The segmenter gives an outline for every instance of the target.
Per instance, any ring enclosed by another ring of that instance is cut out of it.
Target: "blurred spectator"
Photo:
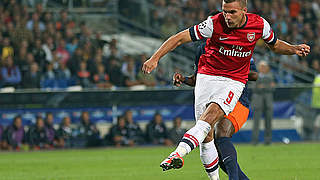
[[[16,116],[13,120],[13,123],[9,126],[8,126],[4,132],[2,137],[3,141],[3,149],[10,150],[20,150],[25,142],[26,140],[26,138],[24,128],[22,124],[22,120],[20,116]]]
[[[57,32],[56,30],[53,22],[49,22],[47,23],[46,24],[46,29],[43,33],[43,40],[44,40],[46,41],[48,37],[55,37],[56,32]]]
[[[179,142],[182,138],[186,131],[186,129],[183,129],[181,126],[182,121],[181,117],[175,117],[173,121],[173,128],[169,130],[169,137],[171,141],[175,144],[178,144]]]
[[[96,32],[95,37],[96,38],[92,40],[92,43],[94,48],[98,48],[103,49],[105,45],[107,42],[108,41],[103,40],[102,37],[102,33],[103,32],[100,31]]]
[[[39,14],[36,12],[35,11],[32,15],[32,19],[29,20],[26,25],[27,29],[31,31],[36,27],[36,28],[40,28],[39,29],[42,33],[45,29],[45,26],[43,22],[39,20]],[[38,26],[35,26],[36,25]]]
[[[74,130],[71,126],[71,121],[69,117],[64,117],[57,132],[58,143],[58,147],[63,148],[69,148],[73,147],[73,143],[72,142],[74,138],[73,137],[75,131]]]
[[[260,120],[263,114],[265,118],[264,117],[265,122],[264,141],[266,145],[267,145],[271,144],[272,138],[272,127],[271,127],[273,115],[273,93],[275,85],[274,80],[273,74],[270,72],[270,68],[266,61],[260,61],[258,66],[259,76],[258,80],[256,82],[256,86],[253,90],[252,100],[254,116],[253,117],[254,121],[252,137],[253,144],[258,144],[260,127]]]
[[[115,39],[113,38],[109,44],[109,46],[107,46],[105,53],[105,54],[108,58],[112,58],[121,59],[123,54],[123,53],[120,49],[119,51],[118,43],[117,39]]]
[[[122,68],[122,72],[125,77],[125,83],[127,87],[131,87],[136,85],[140,85],[141,84],[137,79],[137,73],[134,59],[130,56],[126,56],[126,61],[128,62],[123,63]]]
[[[119,87],[123,86],[125,85],[124,80],[125,82],[125,78],[121,71],[120,65],[117,59],[113,58],[111,58],[107,66],[107,71],[109,75],[110,73],[110,79],[111,83]]]
[[[70,71],[67,67],[63,62],[60,62],[59,65],[59,67],[56,72],[56,75],[58,83],[58,87],[61,88],[67,88],[69,86],[74,85],[73,79]]]
[[[80,62],[80,68],[78,72],[77,73],[78,85],[79,83],[82,87],[86,88],[88,88],[92,87],[92,84],[90,80],[91,79],[91,75],[87,68],[87,63],[85,61],[81,61],[83,62]]]
[[[82,49],[79,47],[78,46],[75,50],[75,53],[73,55],[67,63],[68,69],[70,69],[72,75],[78,74],[76,73],[79,71],[80,67],[80,62],[83,60],[82,55]]]
[[[44,51],[46,55],[45,54],[46,60],[49,63],[53,61],[53,55],[52,53],[55,49],[55,45],[52,37],[50,36],[46,38],[45,42],[42,46],[42,48]]]
[[[53,21],[53,16],[51,12],[45,11],[47,12],[44,12],[43,16],[41,16],[43,22],[47,25],[48,23],[52,23]],[[46,29],[47,31],[47,28]]]
[[[66,50],[68,51],[70,55],[73,55],[74,51],[78,48],[78,39],[77,37],[73,37],[70,42],[68,42],[66,46]]]
[[[68,28],[63,31],[65,32],[61,34],[63,35],[65,41],[67,42],[65,43],[71,43],[73,38],[76,38],[77,39],[72,29],[70,28]]]
[[[97,68],[98,66],[96,65],[100,65],[107,66],[107,62],[103,55],[102,49],[101,48],[97,48],[95,51],[95,55],[93,60],[89,60],[88,62],[88,66],[89,70],[92,74],[96,74],[97,72]]]
[[[138,123],[134,122],[133,118],[133,114],[131,110],[127,110],[124,115],[125,121],[126,121],[126,125],[128,130],[128,139],[133,141],[134,144],[143,144],[144,142],[144,135]]]
[[[1,51],[1,56],[2,60],[6,59],[9,56],[13,56],[14,54],[14,50],[10,43],[10,41],[9,37],[4,37],[3,42],[3,44],[0,49]]]
[[[21,81],[21,73],[19,67],[15,65],[13,60],[12,56],[8,56],[4,61],[5,66],[1,68],[1,75],[3,82],[3,86],[7,87],[10,86],[17,88],[19,85]]]
[[[59,79],[70,80],[72,76],[71,72],[68,68],[65,63],[61,62],[59,63],[59,67],[56,74],[57,74],[57,78]]]
[[[83,46],[82,49],[83,53],[82,51],[82,56],[83,60],[87,61],[92,58],[92,57],[94,50],[93,52],[92,42],[91,44],[90,40],[86,40],[88,41],[85,41]]]
[[[34,150],[45,149],[49,149],[50,147],[49,143],[49,139],[48,139],[45,127],[45,124],[42,118],[43,117],[38,116],[36,120],[36,124],[30,127],[28,132],[27,135],[27,140],[31,149]]]
[[[45,125],[46,135],[48,139],[48,144],[51,146],[55,147],[57,144],[57,140],[56,142],[57,136],[56,138],[57,134],[57,133],[54,127],[54,118],[53,113],[49,112],[46,113]]]
[[[105,68],[104,68],[103,64],[97,64],[97,69],[99,71],[95,74],[94,74],[93,78],[94,84],[95,82],[96,87],[101,88],[112,88],[113,85],[112,84],[110,81],[110,76],[105,72]]]
[[[81,113],[80,122],[78,129],[79,132],[78,137],[84,140],[85,144],[86,147],[90,147],[99,146],[100,144],[100,134],[95,124],[90,121],[90,119],[89,112],[85,111]]]
[[[22,85],[23,88],[40,88],[41,75],[41,71],[40,73],[38,65],[36,62],[34,62],[31,64],[30,71],[25,74],[23,78]]]
[[[39,18],[42,22],[43,19],[44,13],[43,5],[46,5],[47,0],[41,0],[37,2],[35,8],[35,12],[37,12],[39,16]],[[43,3],[40,3],[41,2]]]
[[[46,88],[52,88],[56,87],[56,72],[54,70],[53,65],[52,63],[48,63],[47,65],[46,72],[44,72],[44,73],[41,80],[41,87]]]
[[[29,69],[29,65],[27,59],[27,48],[21,48],[20,47],[18,56],[15,56],[15,60],[14,60],[15,62],[18,66],[22,74],[22,75],[26,74],[26,73]]]
[[[32,50],[32,53],[34,57],[35,61],[39,66],[39,70],[41,73],[45,71],[44,70],[46,63],[46,54],[44,50],[42,48],[42,44],[41,39],[36,39],[35,42],[35,44]]]
[[[314,59],[312,62],[312,68],[318,73],[320,73],[320,60],[318,59]]]
[[[107,141],[109,141],[114,145],[117,147],[126,146],[132,146],[134,145],[134,141],[128,139],[128,129],[126,126],[126,122],[124,117],[123,116],[119,116],[118,119],[117,124],[112,126],[110,130],[108,135],[106,137]]]
[[[169,135],[165,124],[163,122],[161,114],[157,113],[156,113],[153,118],[153,120],[149,122],[146,129],[146,133],[147,141],[152,144],[157,145],[164,145],[169,146],[173,145],[172,141],[170,140],[168,135]]]
[[[68,60],[69,60],[70,56],[69,52],[67,51],[65,45],[66,47],[66,43],[65,40],[61,39],[59,42],[59,45],[56,50],[56,54],[58,58],[58,62],[63,62],[61,63],[67,64]]]
[[[74,28],[75,26],[75,22],[68,17],[68,12],[65,10],[61,10],[60,13],[60,18],[56,23],[56,29],[60,31],[64,31],[67,28]]]
[[[31,65],[34,61],[35,63],[35,60],[33,55],[30,51],[29,53],[28,51],[26,59],[29,67],[29,69]]]
[[[56,31],[56,33],[54,37],[55,42],[54,40],[54,42],[57,46],[58,47],[61,43],[61,41],[65,41],[65,39],[63,38],[65,38],[63,34],[64,33],[60,31]]]

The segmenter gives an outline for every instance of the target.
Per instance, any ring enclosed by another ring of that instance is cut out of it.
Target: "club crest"
[[[254,33],[250,32],[252,33],[247,33],[247,38],[249,42],[253,42],[255,39],[255,33]]]

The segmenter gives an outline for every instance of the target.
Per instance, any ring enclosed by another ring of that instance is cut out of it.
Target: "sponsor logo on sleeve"
[[[207,22],[205,21],[201,23],[198,25],[198,26],[200,30],[205,29],[207,25]]]

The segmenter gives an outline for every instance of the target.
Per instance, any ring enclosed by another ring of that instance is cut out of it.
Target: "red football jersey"
[[[205,49],[205,53],[200,57],[198,67],[198,73],[219,76],[227,77],[240,82],[246,83],[248,79],[248,75],[250,67],[250,61],[257,41],[261,38],[268,44],[274,44],[277,39],[269,23],[264,19],[258,15],[249,13],[246,14],[246,22],[241,28],[228,28],[225,21],[222,12],[214,16],[209,16],[207,20],[199,24],[194,26],[189,29],[190,34],[193,41],[199,40],[207,38]]]

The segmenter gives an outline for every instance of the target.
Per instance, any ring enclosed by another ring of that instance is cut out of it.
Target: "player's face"
[[[225,20],[226,23],[229,28],[234,28],[241,27],[245,21],[245,15],[247,11],[247,8],[240,5],[240,2],[236,1],[231,3],[225,3],[223,0],[222,7],[223,13]]]

